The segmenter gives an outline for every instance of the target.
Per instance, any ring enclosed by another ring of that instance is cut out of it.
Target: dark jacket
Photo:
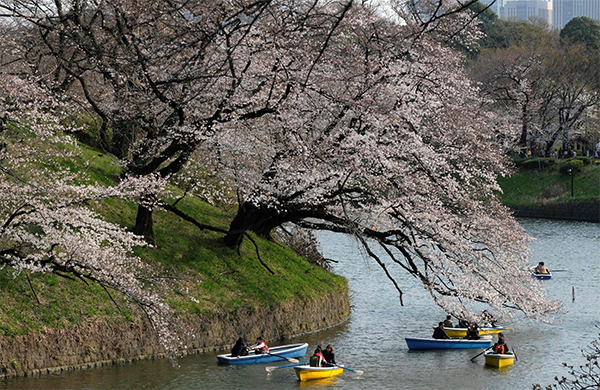
[[[434,330],[434,334],[433,332],[432,338],[437,339],[450,339],[450,338],[444,330],[438,326]]]
[[[232,357],[243,356],[244,356],[248,355],[248,351],[246,346],[241,342],[238,339],[238,342],[232,347],[231,354]]]
[[[322,353],[323,357],[325,358],[328,363],[336,364],[335,359],[335,353],[333,352],[329,353],[327,350],[323,350]]]
[[[478,330],[476,329],[468,328],[466,334],[465,339],[470,340],[479,340],[480,338]]]

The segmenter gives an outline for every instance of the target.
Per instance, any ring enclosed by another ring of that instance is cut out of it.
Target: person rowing
[[[550,273],[549,269],[545,266],[544,262],[539,262],[535,269],[535,273],[538,274],[548,274]]]
[[[498,340],[492,347],[495,354],[512,354],[512,352],[510,352],[508,347],[503,333],[499,333],[501,334],[498,334]]]
[[[249,347],[249,349],[254,350],[255,350],[255,354],[260,354],[267,353],[269,352],[269,348],[264,340],[260,335],[257,339],[255,344]]]

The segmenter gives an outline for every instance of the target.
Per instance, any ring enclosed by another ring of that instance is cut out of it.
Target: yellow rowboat
[[[447,333],[449,337],[454,338],[464,338],[467,332],[467,328],[444,328],[445,332]],[[505,329],[502,327],[483,327],[478,329],[479,335],[489,335],[501,333]]]
[[[340,375],[344,369],[336,366],[326,367],[311,367],[307,365],[294,366],[297,376],[300,381],[304,381],[318,379],[328,378]]]
[[[511,365],[514,363],[515,355],[513,354],[497,354],[490,352],[485,352],[484,354],[485,360],[485,364],[488,365],[499,368]]]

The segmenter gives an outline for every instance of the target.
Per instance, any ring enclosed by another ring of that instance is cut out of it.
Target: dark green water
[[[485,366],[482,357],[470,361],[480,350],[456,350],[428,352],[408,351],[403,337],[428,337],[431,333],[431,327],[446,315],[435,307],[412,278],[398,274],[403,289],[405,306],[400,306],[397,295],[377,265],[363,258],[352,240],[340,235],[322,234],[320,238],[325,256],[340,260],[336,271],[349,279],[353,309],[350,319],[341,326],[307,336],[289,340],[285,343],[309,342],[309,353],[321,339],[334,345],[337,362],[365,372],[361,377],[346,371],[341,377],[319,382],[299,382],[291,368],[277,369],[269,376],[264,367],[274,364],[242,366],[220,366],[216,364],[217,352],[191,356],[181,359],[179,368],[175,368],[165,359],[29,378],[17,378],[0,381],[0,388],[7,389],[295,389],[300,388],[375,389],[531,389],[534,383],[549,385],[555,376],[567,375],[561,363],[584,364],[581,351],[598,337],[600,322],[600,310],[598,280],[600,276],[600,224],[536,220],[522,220],[527,232],[538,240],[532,244],[533,253],[532,264],[543,261],[552,269],[568,270],[554,274],[552,280],[544,282],[549,297],[562,300],[568,313],[557,317],[552,325],[518,321],[503,324],[515,330],[506,334],[509,345],[516,348],[518,363],[501,370]],[[573,286],[575,290],[575,301],[571,300]]]

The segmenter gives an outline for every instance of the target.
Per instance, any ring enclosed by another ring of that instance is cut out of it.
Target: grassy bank
[[[198,315],[203,316],[248,310],[258,307],[275,307],[290,301],[310,301],[317,297],[334,292],[347,295],[347,283],[345,279],[310,263],[279,243],[255,236],[262,260],[276,273],[272,276],[259,262],[255,247],[246,240],[239,254],[233,249],[224,247],[221,234],[202,230],[170,213],[158,210],[153,214],[157,246],[136,249],[136,253],[155,271],[148,278],[149,283],[161,287],[165,300],[182,316]],[[21,335],[40,330],[44,327],[61,328],[100,317],[104,320],[123,322],[131,321],[139,314],[131,304],[113,291],[107,291],[96,285],[48,274],[17,273],[7,266],[0,271],[0,335]],[[91,182],[115,183],[120,171],[115,161],[102,153],[84,146],[75,161],[67,163],[75,170],[85,170]],[[214,207],[197,198],[188,197],[177,206],[203,224],[226,229],[235,212],[233,207]],[[133,227],[137,208],[135,204],[113,199],[94,206],[107,220],[129,228]]]
[[[518,159],[514,161],[518,169],[510,176],[499,178],[499,183],[503,191],[500,197],[503,203],[507,205],[537,205],[555,202],[584,201],[596,200],[600,199],[600,162],[584,158],[563,160],[545,159]],[[573,196],[571,196],[571,179],[573,183]],[[567,170],[571,169],[572,177]]]

